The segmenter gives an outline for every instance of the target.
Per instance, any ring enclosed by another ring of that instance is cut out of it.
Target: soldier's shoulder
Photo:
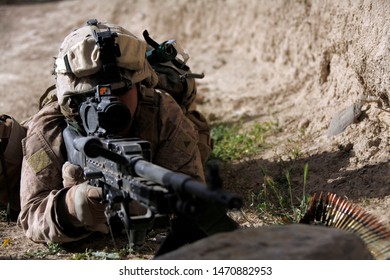
[[[47,104],[39,110],[39,111],[24,122],[24,125],[28,127],[28,130],[32,129],[36,127],[44,127],[48,125],[52,126],[60,123],[64,121],[65,119],[64,115],[61,112],[60,106],[59,106],[58,102],[55,101]]]
[[[184,112],[180,106],[170,94],[162,90],[156,90],[156,93],[159,97],[159,106],[162,114],[181,116],[184,116]]]

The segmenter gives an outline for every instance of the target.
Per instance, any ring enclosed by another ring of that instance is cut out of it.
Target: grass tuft
[[[250,207],[254,207],[256,211],[261,215],[273,216],[277,220],[282,220],[286,223],[293,223],[298,222],[305,213],[310,199],[306,193],[308,172],[308,163],[305,164],[303,172],[303,181],[296,182],[297,174],[292,174],[294,169],[288,166],[292,163],[288,161],[290,163],[281,162],[281,167],[285,171],[281,173],[274,170],[267,171],[261,170],[263,177],[260,190],[247,194],[250,200]],[[234,125],[221,124],[215,125],[212,129],[212,138],[214,142],[214,147],[212,157],[233,165],[235,160],[248,160],[248,162],[258,156],[258,153],[273,146],[268,142],[268,137],[277,133],[280,129],[277,122],[269,122],[261,123],[257,122],[252,126],[244,129],[241,124],[232,124]],[[299,140],[289,140],[288,158],[293,161],[302,157],[301,146],[300,148],[301,140],[305,132],[301,132]],[[275,174],[279,174],[271,177],[270,173]]]
[[[256,122],[253,126],[248,129],[242,129],[242,124],[235,124],[231,125],[223,124],[218,124],[212,127],[211,134],[214,144],[212,157],[222,160],[222,161],[237,160],[250,157],[271,146],[265,140],[267,134],[278,129],[278,124],[275,122],[266,122],[262,123]]]

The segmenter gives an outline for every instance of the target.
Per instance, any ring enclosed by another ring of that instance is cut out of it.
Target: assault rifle
[[[151,163],[151,150],[149,142],[136,138],[103,138],[92,136],[83,136],[73,126],[68,125],[63,134],[69,161],[82,167],[84,171],[84,175],[90,185],[101,187],[103,191],[103,197],[107,204],[106,213],[110,216],[117,215],[129,233],[144,232],[152,226],[156,216],[167,215],[175,217],[171,222],[171,229],[165,241],[161,246],[156,256],[175,249],[186,243],[190,243],[206,236],[200,228],[199,222],[206,214],[206,220],[213,219],[213,215],[218,215],[222,212],[226,216],[225,209],[239,209],[242,205],[242,201],[238,196],[223,191],[221,184],[214,168],[209,169],[209,173],[213,174],[208,181],[207,185],[197,181],[184,174],[172,171]],[[135,217],[129,215],[127,204],[133,200],[137,201],[147,209],[147,214]],[[229,230],[233,230],[235,226],[231,226]],[[133,239],[130,243],[138,242]],[[220,231],[227,231],[225,227]],[[144,237],[141,233],[141,242]]]

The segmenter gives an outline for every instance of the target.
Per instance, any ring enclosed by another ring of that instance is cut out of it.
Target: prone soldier
[[[23,158],[20,195],[21,199],[21,209],[18,220],[27,237],[36,242],[53,242],[64,243],[82,239],[94,232],[108,233],[107,218],[105,212],[107,205],[102,196],[102,189],[88,183],[81,167],[69,162],[63,135],[65,127],[71,126],[86,136],[95,135],[106,137],[113,135],[122,137],[142,139],[151,143],[151,157],[152,163],[175,172],[183,173],[200,182],[205,182],[204,165],[211,151],[209,127],[204,117],[190,106],[196,92],[196,87],[192,79],[186,79],[185,74],[178,79],[159,79],[159,73],[155,71],[145,55],[150,48],[145,41],[141,40],[125,29],[117,25],[90,20],[87,25],[72,31],[61,44],[54,66],[54,73],[56,81],[56,90],[48,92],[42,100],[40,111],[26,122],[27,136],[22,142],[24,154]],[[199,221],[199,228],[206,236],[221,231],[233,230],[238,226],[223,211],[209,215],[204,215]],[[181,90],[184,103],[180,104],[167,92],[163,90],[162,81],[180,81],[179,94]],[[130,215],[142,215],[147,210],[133,199],[128,206]],[[96,106],[90,104],[100,100],[96,92],[103,97],[107,92],[97,90],[102,86],[109,86],[109,94]],[[167,74],[176,74],[171,66],[160,64]]]

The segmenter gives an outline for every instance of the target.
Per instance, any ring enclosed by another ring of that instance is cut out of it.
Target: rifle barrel
[[[141,158],[135,161],[133,169],[137,175],[165,186],[170,187],[175,191],[193,195],[205,201],[223,204],[230,209],[238,209],[242,207],[242,200],[237,195],[224,192],[220,190],[211,190],[204,184],[194,179],[187,175],[169,170],[149,162]]]

